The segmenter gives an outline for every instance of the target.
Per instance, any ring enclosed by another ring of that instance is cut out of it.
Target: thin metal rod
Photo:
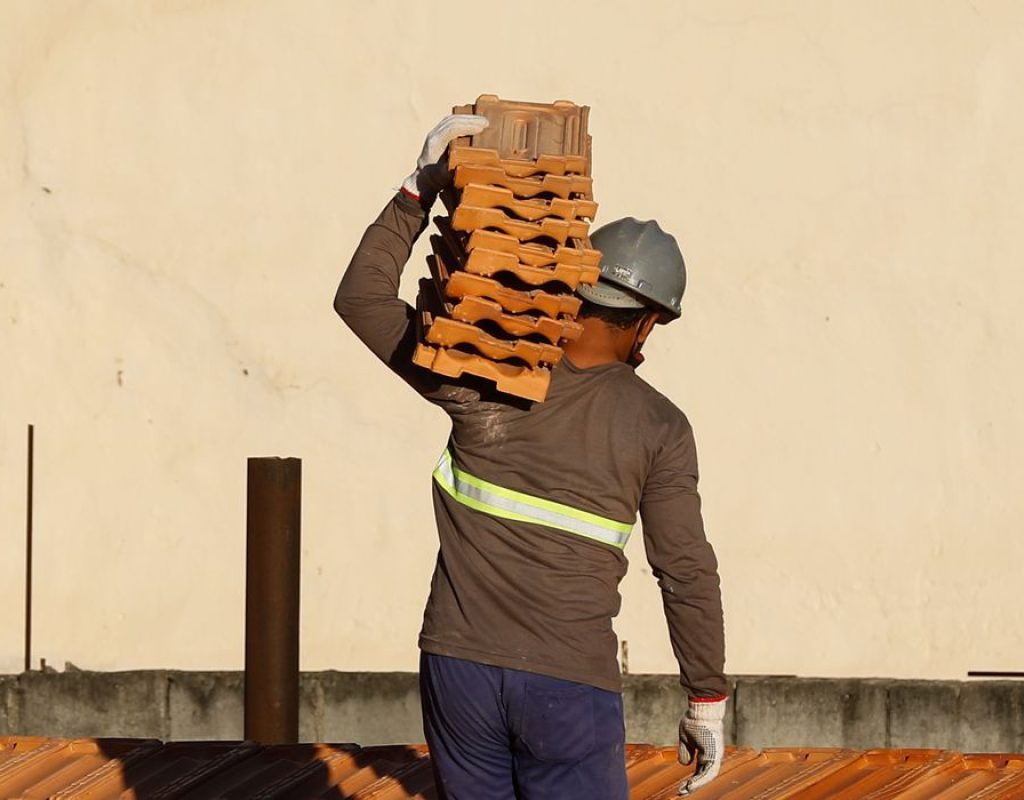
[[[267,744],[289,744],[298,742],[299,640],[299,589],[301,502],[301,460],[296,458],[249,458],[248,465],[245,653],[244,732],[245,739]]]
[[[1020,671],[968,671],[968,677],[1010,678],[1024,678],[1024,672]]]
[[[34,425],[29,424],[27,437],[27,477],[26,532],[25,631],[25,639],[24,668],[26,672],[31,670],[32,605],[33,543],[33,511],[34,489]]]

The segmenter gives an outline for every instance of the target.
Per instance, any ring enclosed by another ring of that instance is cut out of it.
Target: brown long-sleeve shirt
[[[456,465],[473,476],[513,491],[543,498],[623,523],[633,523],[639,509],[648,559],[661,587],[670,635],[683,686],[693,695],[725,694],[723,623],[717,562],[704,533],[697,488],[698,472],[692,429],[683,413],[621,362],[581,370],[565,358],[553,371],[547,401],[532,404],[492,392],[484,382],[452,381],[411,363],[416,337],[414,310],[398,297],[399,280],[413,244],[426,225],[427,214],[417,203],[399,193],[367,229],[340,284],[334,308],[358,337],[421,395],[447,412],[453,424],[448,446]],[[621,684],[612,620],[620,609],[618,585],[628,565],[622,549],[532,522],[500,518],[460,503],[433,481],[433,497],[440,548],[420,638],[422,651],[535,672],[619,691]]]

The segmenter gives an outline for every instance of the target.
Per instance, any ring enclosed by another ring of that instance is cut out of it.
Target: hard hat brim
[[[635,309],[648,307],[648,304],[643,302],[634,294],[601,279],[594,285],[582,284],[577,287],[576,292],[582,298],[595,305],[612,308]]]

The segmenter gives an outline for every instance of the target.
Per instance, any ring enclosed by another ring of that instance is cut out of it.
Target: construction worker
[[[690,793],[717,776],[724,749],[723,722],[726,704],[722,610],[716,559],[702,529],[693,433],[684,413],[635,374],[642,346],[656,324],[678,318],[685,281],[684,263],[676,242],[654,222],[616,221],[592,233],[593,245],[603,252],[600,282],[581,288],[583,336],[565,345],[563,361],[553,369],[547,401],[533,404],[499,393],[485,380],[450,380],[411,363],[417,335],[414,310],[398,298],[400,276],[439,189],[449,177],[444,155],[452,139],[484,130],[487,119],[471,115],[447,116],[427,137],[415,170],[365,233],[338,288],[334,308],[356,335],[403,380],[450,416],[453,431],[433,476],[433,497],[440,547],[419,641],[423,719],[440,795],[452,800],[625,799],[624,728],[617,640],[611,622],[621,606],[617,587],[628,566],[622,550],[639,510],[647,556],[662,592],[671,641],[689,700],[679,728],[680,761],[696,760],[696,771],[679,792]]]

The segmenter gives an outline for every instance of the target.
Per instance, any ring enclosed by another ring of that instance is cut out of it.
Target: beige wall
[[[451,106],[486,92],[532,101],[566,98],[591,105],[600,219],[654,215],[682,241],[691,272],[683,320],[653,337],[643,374],[688,412],[698,434],[707,525],[722,563],[731,672],[961,677],[967,669],[1024,669],[1022,581],[1024,218],[1024,7],[1014,2],[779,2],[519,3],[501,19],[486,3],[153,1],[144,3],[8,0],[0,6],[0,601],[0,672],[21,668],[25,424],[37,424],[36,656],[98,669],[139,667],[238,668],[242,662],[245,457],[260,454],[301,455],[305,473],[302,658],[305,669],[413,669],[419,618],[435,550],[428,476],[446,435],[446,420],[381,368],[337,322],[329,306],[338,277],[362,230],[412,165],[425,132]],[[618,631],[629,642],[632,671],[673,671],[658,595],[635,536]]]

